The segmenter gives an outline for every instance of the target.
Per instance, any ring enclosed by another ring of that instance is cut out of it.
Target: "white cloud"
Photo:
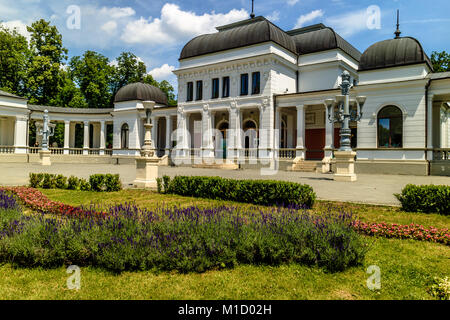
[[[166,3],[162,8],[160,18],[153,18],[146,19],[142,17],[138,20],[133,21],[128,23],[121,37],[123,41],[130,43],[159,44],[168,44],[180,41],[184,41],[198,35],[202,34],[215,32],[215,26],[223,25],[248,18],[248,12],[243,9],[239,10],[233,9],[227,13],[223,14],[217,14],[213,11],[202,15],[196,15],[194,12],[181,10],[178,5]]]
[[[269,15],[266,18],[270,21],[275,22],[279,20],[280,16],[280,12],[279,11],[275,11],[273,12]]]
[[[11,30],[16,29],[17,32],[22,35],[28,40],[30,40],[30,34],[27,30],[27,25],[23,22],[20,20],[11,20],[13,21],[1,22],[0,25],[1,25]]]
[[[175,68],[174,66],[169,66],[168,64],[164,64],[160,67],[158,67],[153,69],[148,72],[148,74],[152,75],[154,79],[159,81],[163,80],[167,80],[167,78],[174,76],[172,71],[176,69]]]
[[[104,31],[109,34],[111,34],[115,32],[117,28],[117,23],[113,20],[111,20],[102,25],[101,28]]]
[[[315,10],[307,14],[303,15],[300,16],[297,20],[296,24],[294,28],[299,28],[304,26],[305,24],[310,22],[316,19],[317,18],[322,17],[324,13],[323,12],[320,8],[319,10]]]
[[[298,3],[300,1],[298,0],[287,0],[287,4],[291,6],[292,6]]]
[[[114,7],[110,8],[105,7],[101,8],[100,13],[101,14],[107,15],[114,19],[116,19],[128,17],[132,16],[136,13],[134,9],[130,7]]]
[[[350,36],[365,30],[367,30],[367,25],[368,15],[367,10],[359,10],[347,13],[347,14],[327,18],[325,22],[330,26],[343,37]]]

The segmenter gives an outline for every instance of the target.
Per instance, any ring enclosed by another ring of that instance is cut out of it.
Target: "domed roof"
[[[398,37],[398,38],[381,41],[376,43],[371,46],[362,54],[359,66],[359,71],[408,65],[414,64],[425,63],[432,69],[432,65],[429,58],[424,51],[419,41],[411,37]]]
[[[137,82],[126,85],[117,91],[114,101],[115,103],[120,102],[137,100],[144,101],[153,101],[158,104],[167,105],[168,101],[167,95],[160,89],[154,86],[145,83]]]
[[[345,40],[332,29],[322,24],[318,24],[289,31],[286,33],[291,35],[295,43],[298,54],[306,54],[324,51],[339,48],[357,61],[360,61],[361,54],[358,50]]]
[[[257,17],[255,18],[246,20],[216,28],[219,32],[211,34],[202,35],[195,38],[188,42],[181,51],[180,60],[197,56],[237,48],[262,43],[271,41],[296,54],[296,47],[294,42],[290,36],[282,30],[263,17]]]

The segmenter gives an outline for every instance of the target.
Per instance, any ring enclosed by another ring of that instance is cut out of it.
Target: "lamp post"
[[[350,121],[360,121],[362,114],[362,110],[366,100],[366,96],[357,96],[355,101],[350,100],[349,92],[351,87],[350,76],[349,71],[344,71],[341,76],[342,80],[340,85],[341,91],[341,95],[337,95],[334,99],[326,99],[325,101],[328,111],[328,118],[331,123],[341,123],[340,136],[340,149],[334,153],[336,161],[336,172],[334,178],[337,181],[356,181],[356,176],[354,172],[354,159],[356,154],[351,147],[351,130],[349,126]],[[356,104],[357,108],[358,109],[350,111],[350,104]],[[336,106],[338,107],[336,113],[334,109]]]

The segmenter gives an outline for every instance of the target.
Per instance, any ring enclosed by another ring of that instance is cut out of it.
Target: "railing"
[[[112,149],[105,149],[104,152],[105,156],[106,155],[112,156],[112,151],[113,153]]]
[[[295,159],[296,155],[296,149],[294,148],[281,148],[283,149],[278,149],[278,155],[279,159]]]
[[[438,149],[433,149],[433,160],[450,160],[450,148],[436,148]]]
[[[83,148],[70,148],[68,149],[69,151],[69,155],[83,155]]]
[[[15,147],[13,146],[0,146],[0,153],[14,153],[15,151]]]
[[[194,148],[190,149],[190,155],[196,157],[201,157],[202,155],[202,149],[200,148]]]
[[[259,149],[257,148],[246,148],[242,150],[244,151],[244,157],[247,158],[258,158],[259,153]]]
[[[52,148],[54,147],[50,148],[49,149],[51,153],[51,154],[55,154],[60,155],[64,154],[64,148]]]

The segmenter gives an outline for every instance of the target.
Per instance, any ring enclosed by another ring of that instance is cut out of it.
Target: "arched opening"
[[[258,147],[258,138],[257,125],[255,121],[250,119],[245,121],[243,125],[244,137],[244,145],[245,149],[253,149]]]
[[[281,120],[280,137],[280,148],[287,148],[287,125],[285,120],[283,119]]]
[[[121,130],[121,149],[128,149],[129,147],[129,127],[126,123],[122,125]]]
[[[377,119],[378,137],[378,148],[402,148],[403,132],[403,124],[402,111],[398,107],[390,105],[382,108],[378,113]]]
[[[217,142],[216,149],[220,150],[220,152],[218,152],[223,154],[221,158],[225,159],[227,155],[227,132],[229,128],[229,125],[228,121],[221,121],[223,122],[219,123],[218,129],[220,133],[220,136]]]

